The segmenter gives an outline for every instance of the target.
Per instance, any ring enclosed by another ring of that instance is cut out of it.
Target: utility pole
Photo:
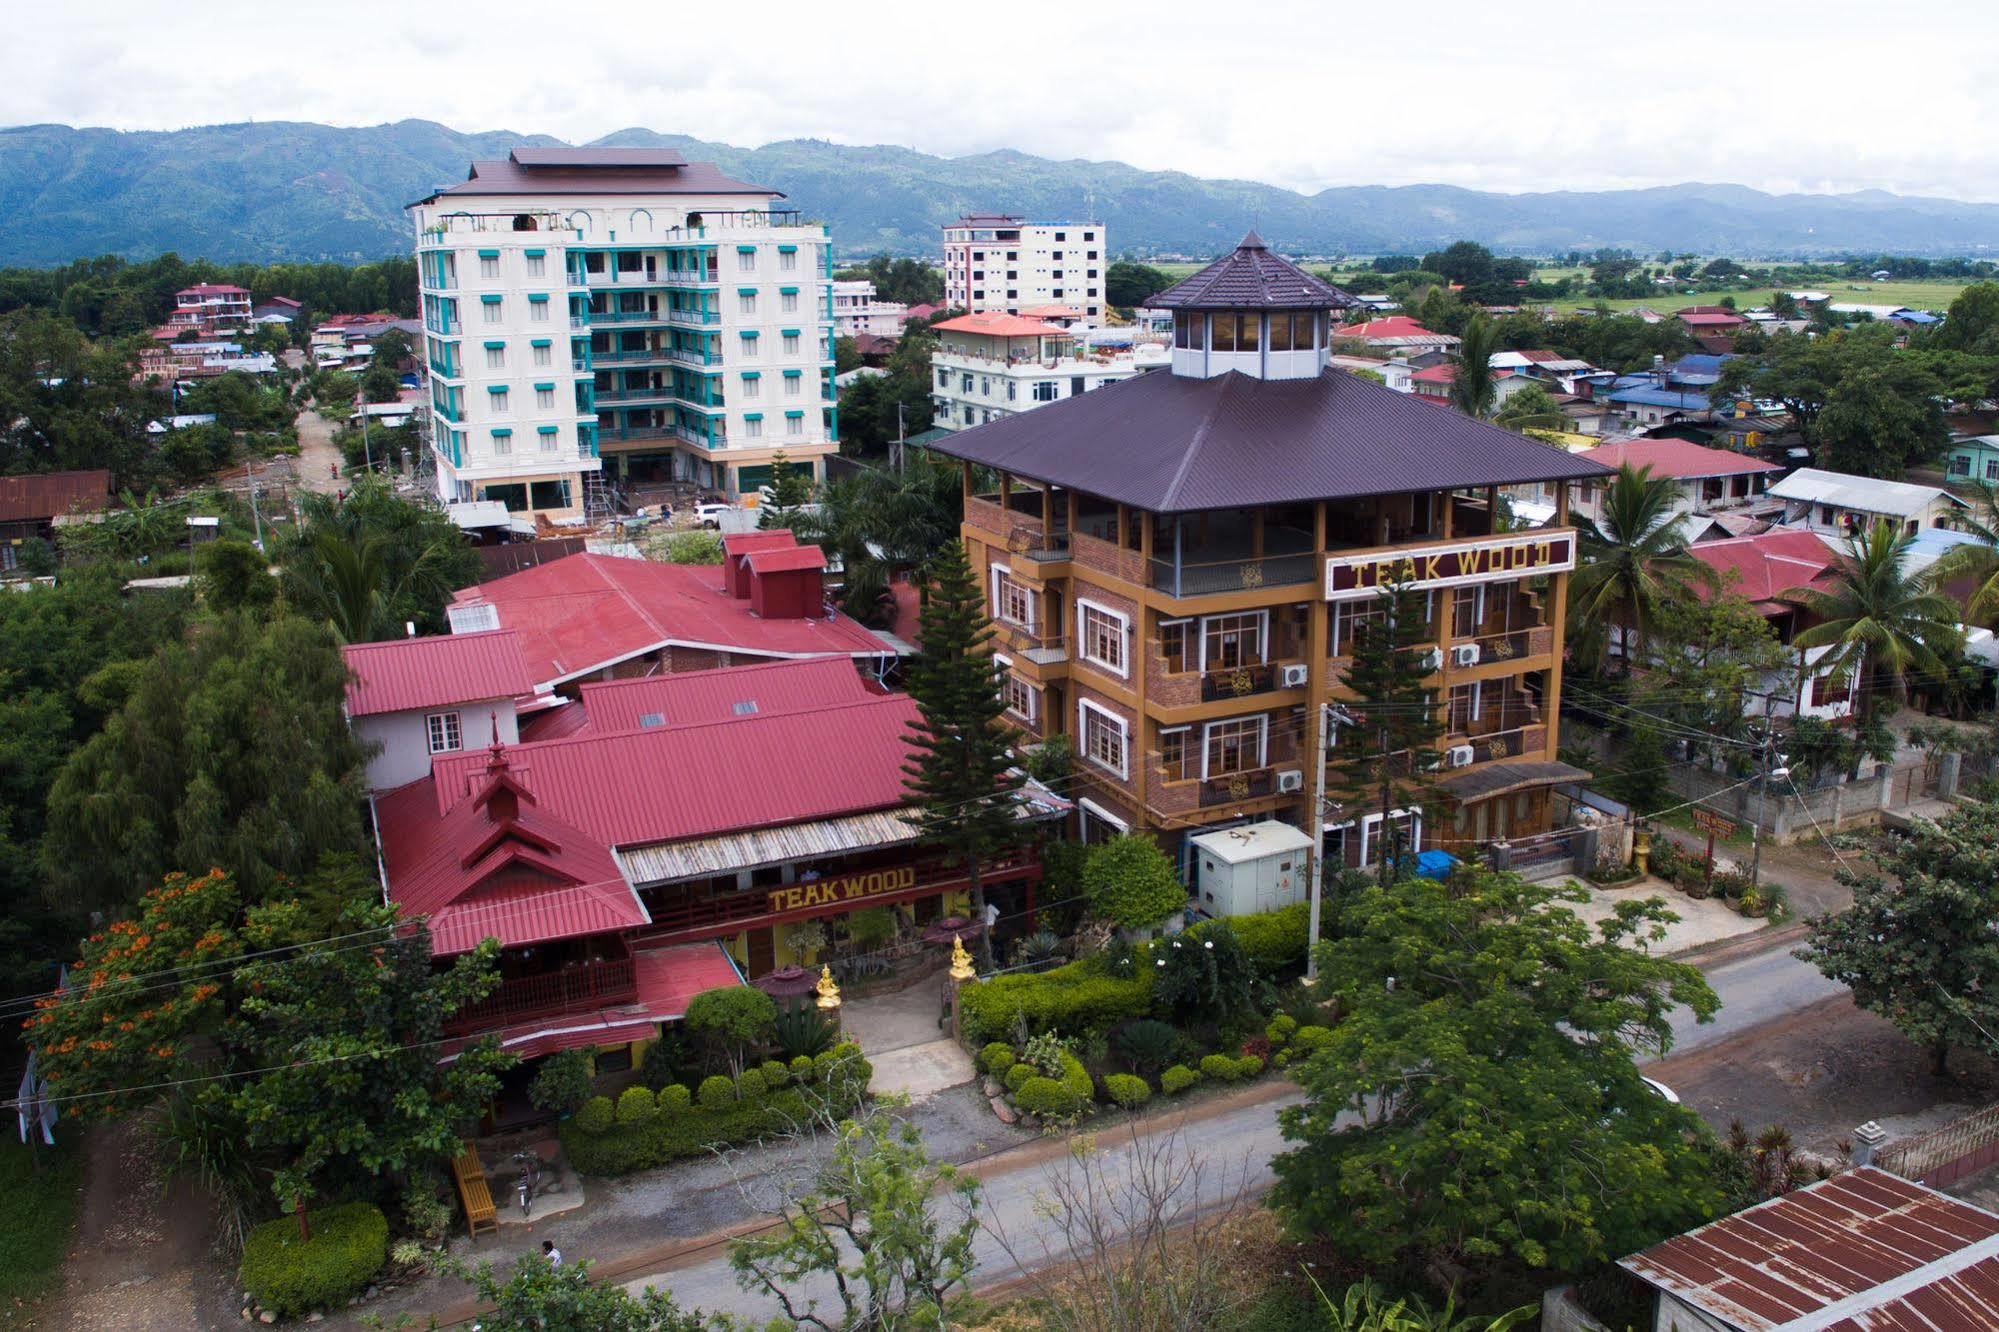
[[[254,458],[246,463],[246,473],[249,483],[249,496],[253,511],[253,519],[255,534],[255,543],[258,550],[263,550],[264,546],[261,529],[261,518],[258,503],[257,487],[254,472]]]
[[[372,474],[372,455],[368,429],[369,419],[368,404],[364,401],[361,408],[362,425],[364,440],[364,458],[366,470]]]
[[[1773,772],[1772,758],[1775,734],[1772,718],[1774,694],[1765,692],[1763,747],[1759,759],[1759,777],[1756,815],[1752,823],[1752,863],[1751,872],[1752,888],[1760,888],[1761,834],[1767,796],[1767,787]]]

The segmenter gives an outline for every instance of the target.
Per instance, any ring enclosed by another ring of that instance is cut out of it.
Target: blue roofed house
[[[1954,483],[1978,481],[1999,484],[1999,435],[1987,434],[1954,439],[1946,454],[1945,468],[1947,480]]]

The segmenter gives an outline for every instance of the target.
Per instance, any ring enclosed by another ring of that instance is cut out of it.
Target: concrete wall
[[[382,748],[369,761],[367,776],[370,791],[383,791],[428,776],[431,764],[426,717],[435,712],[458,712],[462,751],[483,748],[494,744],[496,728],[499,741],[509,744],[518,743],[517,718],[512,700],[497,700],[446,707],[376,715],[354,719],[351,729],[364,744],[379,744]]]

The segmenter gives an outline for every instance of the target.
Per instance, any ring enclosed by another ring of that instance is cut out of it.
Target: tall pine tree
[[[810,468],[790,463],[784,453],[780,451],[772,456],[769,498],[762,504],[759,519],[760,529],[792,528],[799,518],[802,508],[812,500],[813,489]]]
[[[1356,628],[1350,664],[1343,679],[1353,697],[1335,704],[1346,712],[1335,745],[1330,786],[1336,797],[1360,815],[1375,809],[1382,813],[1380,878],[1384,886],[1392,880],[1407,839],[1407,824],[1388,816],[1392,810],[1421,810],[1440,757],[1433,744],[1442,733],[1433,691],[1425,682],[1432,673],[1425,659],[1437,636],[1427,620],[1424,595],[1401,581],[1384,584],[1378,595],[1378,616]]]
[[[908,689],[921,714],[921,725],[909,735],[914,751],[904,770],[910,799],[921,806],[919,824],[922,840],[964,868],[974,917],[984,923],[986,906],[980,877],[982,862],[1021,838],[1015,802],[1022,779],[1013,775],[1012,732],[1002,724],[999,669],[990,652],[991,628],[980,587],[960,542],[946,544],[932,564],[932,585],[921,615],[921,651],[909,668]],[[981,931],[977,944],[984,967],[994,966],[990,928]]]

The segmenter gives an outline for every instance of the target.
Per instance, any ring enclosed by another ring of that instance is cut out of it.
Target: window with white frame
[[[553,453],[558,451],[559,445],[559,435],[554,429],[546,429],[539,432],[539,448],[542,453]]]
[[[480,278],[487,280],[497,280],[500,275],[500,263],[497,255],[481,255],[480,260]]]
[[[786,374],[785,379],[785,396],[793,398],[801,396],[802,375],[796,374]]]
[[[526,271],[528,277],[540,277],[545,275],[545,256],[536,254],[528,254],[526,258]]]
[[[1058,385],[1051,381],[1037,381],[1033,387],[1033,400],[1039,402],[1055,401],[1058,395]]]
[[[530,301],[530,319],[534,322],[547,322],[549,315],[549,307],[550,303],[546,300]]]
[[[759,359],[758,350],[760,339],[753,336],[744,336],[739,339],[741,358],[746,361]]]
[[[500,369],[505,367],[505,346],[489,346],[485,349],[485,363],[487,369]]]
[[[754,315],[757,310],[757,294],[753,292],[740,292],[739,297],[739,312],[746,315]]]
[[[1077,627],[1080,656],[1121,676],[1128,675],[1127,636],[1130,622],[1128,617],[1101,605],[1079,599],[1077,603]]]
[[[992,569],[993,590],[992,601],[994,618],[1032,631],[1036,623],[1035,596],[1031,588],[1013,577],[1005,566],[995,564]]]
[[[746,418],[745,425],[745,438],[761,438],[763,433],[763,423],[761,418],[757,417]]]
[[[1205,671],[1233,670],[1262,663],[1265,659],[1263,644],[1265,621],[1265,612],[1247,612],[1235,614],[1204,617],[1202,621],[1202,664]]]
[[[453,711],[428,714],[426,720],[429,752],[433,754],[458,751],[463,747],[459,712]]]
[[[554,387],[550,386],[536,386],[536,405],[538,409],[547,410],[553,409],[556,404]]]
[[[786,435],[792,437],[799,437],[803,435],[803,416],[791,415],[786,417]]]
[[[1079,727],[1080,747],[1085,758],[1122,778],[1128,776],[1128,727],[1122,718],[1085,700],[1079,700]]]
[[[1394,852],[1399,855],[1417,854],[1421,851],[1422,815],[1420,810],[1399,809],[1389,812],[1389,837],[1384,837],[1384,816],[1378,813],[1367,816],[1361,820],[1360,864],[1364,866],[1374,862],[1382,853],[1384,840],[1392,840]]]
[[[549,367],[552,363],[552,348],[546,344],[533,347],[533,364],[538,367]]]
[[[781,304],[780,308],[782,312],[791,313],[796,312],[799,307],[799,294],[794,291],[781,292]]]
[[[1078,801],[1081,841],[1086,845],[1099,845],[1129,832],[1129,826],[1126,821],[1112,814],[1102,806],[1087,798],[1083,798]]]
[[[995,655],[994,661],[1001,667],[1000,690],[1002,701],[1008,712],[1031,724],[1037,720],[1038,714],[1039,690],[1012,671],[1010,658]]]
[[[1162,772],[1167,781],[1188,781],[1198,775],[1190,742],[1191,728],[1186,726],[1163,728],[1159,733],[1159,748]]]
[[[509,393],[506,387],[497,387],[489,390],[489,408],[496,413],[506,413],[509,409]]]
[[[783,352],[787,357],[799,355],[800,350],[800,335],[796,333],[785,333],[783,337]]]
[[[798,256],[795,250],[780,250],[778,266],[780,271],[796,271],[798,266]]]
[[[511,454],[511,432],[496,432],[491,436],[492,446],[492,452],[497,456],[507,456]]]
[[[1253,717],[1228,719],[1207,723],[1204,727],[1202,765],[1204,778],[1247,772],[1263,767],[1266,753],[1267,716],[1260,715]]]
[[[495,300],[483,302],[484,322],[488,324],[498,324],[502,322],[504,309],[503,301]]]
[[[748,400],[754,400],[760,397],[761,378],[747,376],[742,379],[742,396]]]

